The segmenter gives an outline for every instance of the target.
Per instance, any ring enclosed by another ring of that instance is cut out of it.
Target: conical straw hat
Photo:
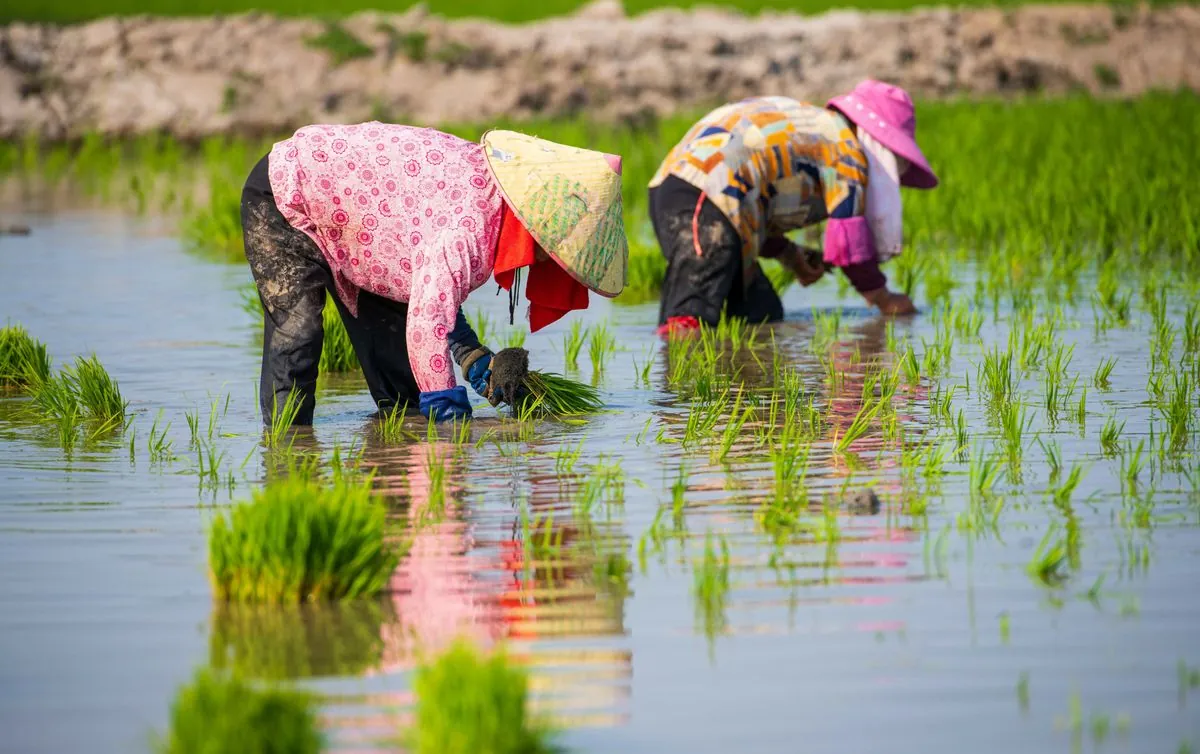
[[[620,165],[620,157],[564,145],[507,130],[492,130],[483,135],[482,143],[489,166],[509,206],[537,242],[557,263],[582,284],[603,296],[614,297],[622,291],[627,281],[628,249],[623,222]]]

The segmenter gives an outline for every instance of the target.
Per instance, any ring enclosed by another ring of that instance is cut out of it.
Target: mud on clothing
[[[695,244],[693,239],[693,219],[700,196],[699,190],[677,178],[671,177],[650,191],[650,213],[657,240],[667,263],[667,270],[660,296],[659,325],[665,324],[670,317],[691,316],[710,325],[718,324],[723,308],[729,317],[741,317],[753,323],[779,321],[783,315],[782,302],[756,261],[749,267],[751,278],[748,282],[743,279],[747,269],[743,264],[741,238],[731,223],[715,205],[706,199],[700,209]],[[701,246],[704,255],[696,255],[696,242]]]
[[[364,292],[408,305],[405,329],[413,377],[422,392],[446,391],[456,386],[448,340],[463,301],[492,275],[504,200],[480,145],[431,129],[370,122],[356,125],[313,125],[300,128],[292,137],[274,145],[269,158],[269,180],[279,211],[287,222],[315,242],[333,273],[333,287],[341,304],[354,316]]]
[[[409,305],[366,291],[357,291],[355,317],[336,292],[335,275],[325,256],[309,236],[291,226],[278,209],[269,179],[269,157],[263,157],[250,173],[243,190],[241,208],[245,250],[263,304],[264,316],[263,356],[260,383],[260,405],[265,423],[274,411],[283,407],[293,384],[300,393],[301,407],[296,424],[311,424],[315,402],[315,392],[324,333],[322,314],[327,292],[333,296],[363,370],[372,398],[383,411],[406,403],[416,411],[420,390],[410,362],[407,338]],[[459,309],[446,339],[457,364],[481,344]]]
[[[659,185],[650,190],[650,214],[657,240],[668,265],[661,292],[659,324],[663,325],[672,317],[694,317],[710,326],[718,324],[723,307],[728,317],[741,317],[752,323],[780,321],[783,316],[782,302],[756,259],[749,268],[750,279],[747,283],[741,239],[723,213],[706,197],[697,216],[695,210],[701,195],[700,190],[674,176],[669,176]],[[875,290],[886,285],[886,278],[875,261],[839,267],[859,293]],[[770,237],[759,255],[770,258],[780,254],[782,237]],[[695,252],[698,244],[702,254]]]

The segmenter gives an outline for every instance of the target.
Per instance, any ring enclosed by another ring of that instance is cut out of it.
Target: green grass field
[[[890,278],[905,289],[919,282],[943,296],[952,288],[952,260],[974,259],[1003,273],[1012,292],[1025,296],[1047,294],[1064,279],[1077,283],[1102,268],[1107,277],[1151,273],[1165,281],[1186,281],[1200,259],[1200,201],[1192,189],[1200,158],[1189,142],[1161,135],[1200,132],[1200,95],[1184,92],[1151,94],[1132,101],[1097,100],[1081,95],[1055,100],[918,102],[918,138],[943,182],[935,192],[908,191],[905,196],[905,243],[917,253],[903,255],[886,268]],[[214,137],[194,148],[160,136],[113,142],[94,136],[75,144],[0,143],[0,177],[52,187],[65,183],[106,203],[143,212],[177,212],[183,217],[182,233],[189,245],[207,256],[244,264],[239,213],[240,190],[249,169],[272,141]],[[626,226],[631,248],[629,283],[620,300],[631,302],[655,297],[665,269],[647,215],[647,182],[668,150],[693,122],[695,114],[671,117],[637,129],[573,120],[512,124],[515,128],[563,143],[581,145],[623,155]],[[447,127],[448,131],[476,140],[486,126]],[[212,187],[209,195],[197,200],[186,189],[199,183]]]
[[[402,12],[416,4],[410,0],[352,0],[338,4],[318,3],[313,0],[250,2],[243,0],[203,0],[196,2],[181,0],[101,0],[89,2],[77,2],[70,0],[12,0],[0,7],[0,21],[74,22],[112,15],[198,16],[259,11],[281,15],[331,17],[348,15],[363,10]],[[625,0],[627,13],[636,14],[662,7],[721,6],[752,14],[767,10],[814,14],[837,8],[896,11],[928,6],[1013,6],[1029,4],[1020,0],[970,0],[955,3],[917,0],[803,0],[797,3],[786,0],[735,0],[708,3],[684,0],[666,3],[655,0]],[[547,0],[541,3],[530,3],[517,0],[497,0],[484,4],[455,0],[451,2],[432,2],[427,4],[432,13],[454,18],[483,16],[509,22],[521,22],[570,13],[585,4],[580,0]]]

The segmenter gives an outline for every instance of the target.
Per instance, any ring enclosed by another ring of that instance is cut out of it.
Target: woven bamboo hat
[[[607,297],[616,297],[627,283],[628,245],[624,230],[621,189],[621,159],[617,156],[565,145],[507,130],[493,130],[483,134],[482,143],[489,166],[510,208],[546,253],[573,277],[588,288]]]

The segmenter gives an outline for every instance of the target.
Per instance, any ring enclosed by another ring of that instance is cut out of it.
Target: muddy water
[[[836,541],[773,542],[755,523],[754,512],[773,485],[771,465],[746,434],[723,464],[679,444],[687,414],[666,384],[666,353],[651,335],[656,306],[623,308],[596,301],[586,320],[608,319],[620,346],[600,380],[612,410],[580,425],[546,424],[521,440],[498,434],[452,457],[449,520],[423,531],[394,577],[392,595],[379,605],[337,610],[214,609],[206,578],[205,526],[214,507],[247,495],[266,473],[255,412],[256,327],[239,307],[246,271],[196,260],[156,228],[104,215],[17,218],[34,226],[30,238],[0,238],[0,312],[49,344],[57,363],[94,351],[118,380],[135,416],[130,435],[63,451],[48,431],[22,419],[19,398],[0,402],[0,749],[18,752],[127,752],[147,749],[148,731],[164,726],[170,697],[198,663],[232,664],[258,677],[294,677],[327,695],[323,713],[335,749],[375,750],[407,720],[414,640],[436,646],[463,631],[485,642],[503,638],[534,669],[538,703],[568,726],[563,743],[582,751],[939,751],[1177,751],[1185,740],[1200,746],[1200,696],[1180,681],[1179,666],[1199,666],[1200,497],[1182,470],[1196,468],[1194,453],[1173,465],[1156,459],[1142,480],[1154,489],[1151,527],[1125,526],[1120,457],[1102,455],[1098,432],[1111,413],[1126,421],[1122,441],[1148,439],[1155,411],[1146,404],[1149,317],[1097,337],[1087,308],[1071,311],[1061,337],[1077,346],[1069,371],[1090,388],[1085,423],[1064,419],[1051,428],[1036,396],[1040,378],[1023,382],[1041,440],[1058,442],[1066,463],[1087,467],[1070,507],[1082,537],[1079,561],[1065,587],[1050,590],[1032,581],[1025,567],[1048,525],[1065,515],[1046,501],[1050,476],[1043,452],[1029,435],[1019,481],[1004,474],[996,487],[1005,502],[994,531],[972,523],[967,460],[949,456],[941,480],[915,485],[930,496],[928,515],[914,518],[901,505],[916,493],[876,432],[859,443],[860,469],[832,457],[828,440],[813,444],[807,482],[811,499],[870,484],[884,501],[878,515],[838,516]],[[311,445],[327,452],[357,444],[392,498],[397,522],[415,519],[429,502],[428,455],[455,450],[446,442],[382,446],[368,428],[369,399],[355,376],[325,382]],[[830,285],[787,294],[788,318],[774,338],[819,400],[855,410],[855,363],[885,349],[884,325],[862,309],[843,309],[843,335],[831,349],[850,378],[832,393],[808,344],[814,329],[810,306],[827,313],[846,305]],[[942,387],[961,385],[952,404],[968,418],[971,452],[996,445],[976,384],[981,345],[959,341]],[[697,611],[693,571],[708,531],[722,535],[730,547],[730,591],[716,611]],[[681,464],[687,468],[682,514],[660,554],[638,548],[660,505],[669,507]],[[562,323],[526,340],[536,366],[561,371]],[[935,424],[929,387],[908,391],[900,412],[911,431]],[[607,473],[625,483],[585,512],[579,503],[586,480]],[[152,462],[146,442],[160,410],[177,459]],[[1089,387],[1099,359],[1117,356],[1111,391]],[[927,316],[896,326],[898,338],[934,339]],[[556,467],[556,451],[582,442],[585,450],[570,473]],[[470,302],[500,321],[504,302],[484,289]],[[989,318],[981,332],[984,345],[1004,341],[1010,323]],[[483,409],[472,438],[504,429],[491,409]],[[638,384],[633,363],[654,358],[649,387]],[[198,413],[200,451],[193,448],[187,412]],[[201,474],[212,454],[218,474]]]

